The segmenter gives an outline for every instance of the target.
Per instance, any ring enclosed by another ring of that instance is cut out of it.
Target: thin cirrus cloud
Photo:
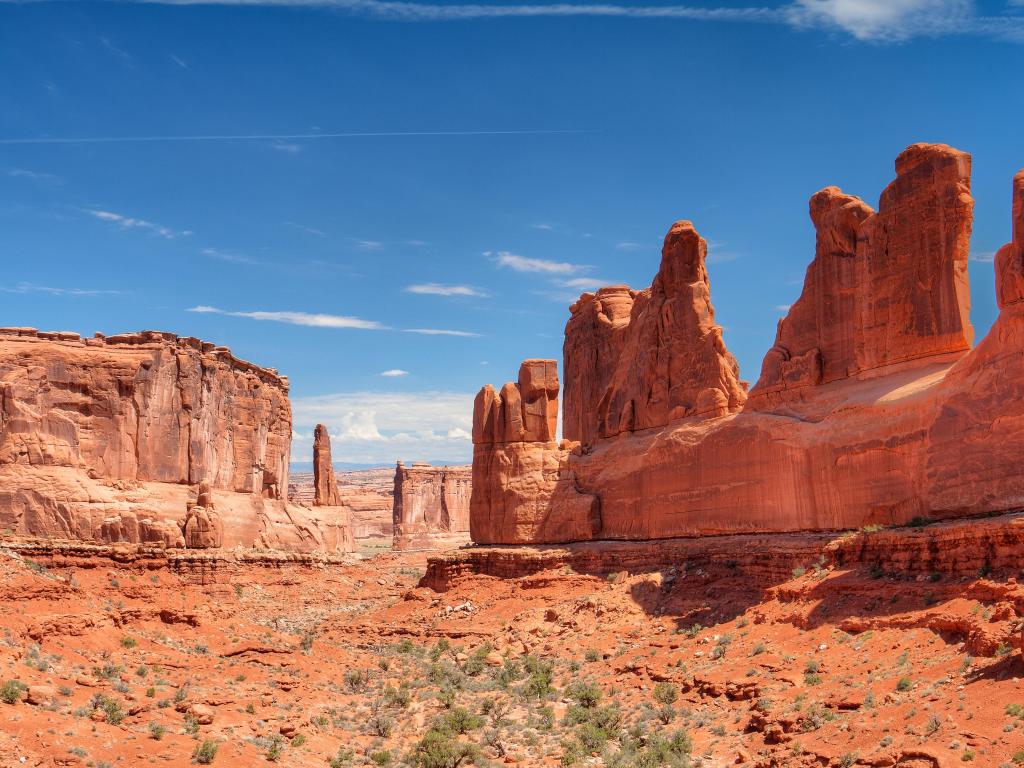
[[[392,378],[396,378],[401,377],[408,376],[410,372],[402,369],[390,369],[382,372],[379,375],[383,377]]]
[[[101,221],[112,223],[126,230],[137,230],[146,231],[167,239],[172,240],[178,237],[193,234],[190,230],[177,231],[165,226],[145,220],[106,210],[96,209],[86,209],[86,213]]]
[[[185,311],[201,314],[211,314],[262,321],[276,322],[292,325],[320,328],[374,330],[392,330],[387,326],[381,323],[356,317],[319,313],[311,313],[299,311],[233,311],[205,305],[198,305]],[[406,333],[434,336],[445,336],[475,338],[482,334],[465,331],[445,329],[414,328],[401,330]]]
[[[488,294],[480,289],[469,285],[449,285],[434,283],[413,284],[405,288],[405,292],[422,295],[453,296],[480,297],[486,297]]]
[[[508,268],[518,272],[525,272],[540,273],[552,275],[565,275],[581,271],[585,269],[584,265],[521,256],[507,251],[489,252],[483,254],[488,257],[492,257],[498,266]]]
[[[376,321],[366,320],[357,317],[295,311],[230,311],[210,306],[200,305],[188,309],[189,312],[204,314],[214,314],[226,316],[312,327],[342,329],[384,330],[388,327]]]
[[[587,291],[594,291],[602,287],[619,284],[614,281],[596,277],[581,277],[563,281],[562,280],[561,285],[566,288]]]
[[[223,251],[213,248],[205,248],[201,250],[204,255],[214,259],[231,263],[246,264],[252,265],[259,263],[254,260],[246,256]]]
[[[7,293],[25,294],[38,293],[56,296],[87,296],[114,295],[122,293],[116,290],[72,288],[45,286],[26,282],[22,282],[13,287],[1,287],[0,291]]]
[[[979,15],[971,0],[797,0],[781,6],[756,6],[629,5],[622,3],[551,3],[491,4],[475,3],[449,4],[387,0],[124,0],[138,4],[191,6],[271,6],[335,10],[383,21],[418,22],[452,22],[477,19],[601,17],[698,22],[760,24],[799,30],[840,31],[864,42],[898,42],[917,37],[976,36],[1024,43],[1024,18],[1012,13]],[[1020,7],[1024,0],[1009,0],[1009,6]],[[5,3],[20,2],[24,0],[0,0]]]

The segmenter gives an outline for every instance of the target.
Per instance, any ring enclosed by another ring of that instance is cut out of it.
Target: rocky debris
[[[313,506],[337,506],[342,504],[336,483],[331,455],[331,446],[330,437],[326,426],[322,424],[317,424],[314,433],[313,457],[314,495]]]
[[[469,510],[472,487],[470,466],[446,466],[438,467],[418,462],[407,467],[399,460],[394,471],[393,548],[397,550],[437,550],[454,548],[469,542]]]
[[[972,218],[969,156],[948,146],[916,144],[896,158],[896,178],[883,193],[877,210],[832,186],[811,198],[811,217],[817,231],[816,251],[801,296],[784,320],[749,400],[714,321],[704,261],[706,246],[688,222],[675,224],[667,237],[658,276],[650,289],[634,293],[618,285],[584,296],[573,306],[565,341],[567,435],[581,442],[531,441],[515,419],[516,385],[481,390],[474,409],[473,541],[483,544],[561,543],[597,539],[637,540],[738,533],[837,530],[1000,512],[1021,507],[1022,496],[1015,459],[1024,441],[1024,301],[1024,251],[1024,175],[1014,179],[1014,236],[996,261],[1002,309],[987,337],[972,351],[966,266]]]

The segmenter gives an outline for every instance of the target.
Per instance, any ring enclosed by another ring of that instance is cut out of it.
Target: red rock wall
[[[469,466],[436,467],[418,462],[407,468],[400,461],[395,468],[394,480],[393,547],[398,550],[430,550],[456,547],[469,542],[469,513],[471,490],[471,470]]]
[[[353,547],[346,514],[325,517],[286,503],[292,419],[286,378],[231,356],[230,350],[197,340],[154,331],[81,340],[77,334],[37,332],[33,329],[0,329],[0,527],[19,535],[103,542],[150,542],[172,547],[183,546],[182,526],[188,504],[195,501],[195,486],[204,481],[211,486],[213,505],[223,525],[223,545],[307,551],[316,550],[347,551]]]
[[[666,246],[661,271],[679,275],[672,253],[696,253],[697,258],[682,259],[683,279],[659,274],[651,291],[636,295],[620,356],[589,428],[578,426],[594,395],[574,381],[565,390],[575,392],[573,436],[616,435],[575,444],[490,442],[484,416],[494,412],[494,390],[481,391],[475,413],[472,533],[478,543],[553,543],[590,539],[642,539],[745,532],[830,530],[904,522],[916,516],[955,517],[1024,507],[1024,476],[1015,467],[1024,439],[1024,172],[1014,182],[1014,241],[999,252],[996,264],[1002,313],[984,341],[971,352],[966,270],[972,203],[969,194],[969,157],[946,146],[914,145],[897,159],[897,179],[885,190],[877,214],[859,200],[830,187],[812,197],[811,214],[817,230],[816,252],[802,295],[780,327],[776,346],[767,354],[762,379],[741,411],[724,395],[730,390],[742,398],[741,386],[707,314],[694,308],[710,307],[699,247]],[[587,371],[578,361],[608,358],[607,330],[591,333],[583,320],[587,297],[569,319],[566,362],[573,378]],[[673,391],[693,393],[714,380],[720,393],[718,413],[666,408]],[[641,322],[660,285],[691,286],[663,304],[655,331]],[[623,418],[618,433],[607,415],[628,413],[626,401],[634,403],[632,430]],[[651,398],[626,398],[646,382]],[[695,361],[692,367],[673,368],[672,360]]]

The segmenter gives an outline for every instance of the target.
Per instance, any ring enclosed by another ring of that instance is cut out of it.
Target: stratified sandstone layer
[[[1024,507],[1024,478],[1015,466],[1024,444],[1024,211],[1024,173],[1014,179],[1014,239],[996,259],[1001,314],[985,339],[972,351],[966,266],[972,217],[969,156],[944,145],[917,144],[902,153],[896,163],[897,179],[883,192],[878,211],[831,186],[813,196],[810,209],[817,232],[816,252],[800,298],[780,325],[775,346],[767,353],[759,382],[743,405],[745,391],[711,314],[702,242],[689,224],[676,224],[667,238],[661,268],[649,293],[634,294],[628,326],[617,311],[603,309],[606,296],[622,305],[628,292],[617,286],[582,298],[573,308],[566,335],[568,442],[499,442],[492,403],[505,401],[488,387],[479,394],[474,415],[474,491],[471,527],[478,543],[557,543],[593,539],[645,539],[731,533],[831,530],[905,522],[917,516],[949,518]]]
[[[346,548],[346,529],[286,503],[291,431],[287,378],[234,357],[228,349],[198,340],[153,331],[87,339],[71,333],[47,333],[29,329],[1,329],[0,334],[0,526],[15,534],[109,542],[157,542],[167,546],[183,546],[187,506],[196,500],[196,486],[206,482],[223,528],[223,546],[257,546],[299,550]]]
[[[471,493],[471,470],[470,466],[438,467],[418,462],[408,467],[398,461],[394,476],[393,548],[397,550],[438,550],[455,548],[469,542],[469,509]]]

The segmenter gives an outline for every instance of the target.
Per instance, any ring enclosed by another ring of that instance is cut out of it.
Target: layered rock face
[[[322,424],[317,424],[314,431],[313,459],[314,471],[314,506],[336,506],[342,504],[336,483],[331,455],[330,437],[326,426]]]
[[[970,156],[946,146],[917,144],[904,151],[896,160],[897,179],[882,193],[877,214],[865,202],[834,187],[827,187],[810,198],[810,214],[816,230],[816,253],[806,275],[803,292],[779,324],[775,344],[765,357],[754,403],[778,402],[772,393],[839,380],[885,366],[934,357],[954,358],[969,351],[973,338],[967,270],[973,206],[970,194]]]
[[[667,238],[660,272],[649,292],[634,294],[628,323],[598,320],[599,293],[574,304],[566,335],[566,409],[572,421],[565,434],[582,443],[499,443],[487,439],[493,389],[481,392],[475,414],[473,537],[479,543],[560,542],[598,538],[636,539],[746,532],[826,530],[905,522],[916,516],[953,517],[1013,509],[1024,505],[1024,479],[1014,466],[1024,442],[1024,216],[1024,173],[1014,179],[1014,238],[996,257],[1001,314],[985,340],[972,351],[966,264],[972,215],[969,156],[944,145],[913,145],[897,158],[897,179],[884,190],[878,211],[831,186],[812,196],[810,212],[817,231],[816,252],[801,295],[779,327],[775,346],[766,355],[760,380],[744,405],[744,389],[711,315],[701,242],[688,224],[675,225]],[[565,498],[591,500],[588,530]],[[624,289],[604,289],[623,300]]]
[[[472,540],[477,541],[567,541],[591,538],[600,530],[600,509],[595,496],[577,493],[566,468],[567,451],[555,441],[559,387],[556,362],[551,360],[527,360],[521,365],[518,382],[507,382],[498,393],[488,384],[478,394],[474,403],[473,435],[474,451],[472,472],[473,480],[470,521]]]
[[[343,532],[286,503],[291,432],[291,414],[287,378],[234,357],[227,348],[158,331],[83,339],[76,334],[39,332],[32,329],[0,329],[0,525],[15,534],[111,542],[153,542],[182,547],[184,518],[194,485],[208,484],[223,528],[223,546],[260,546],[301,550],[345,547]]]
[[[470,466],[438,467],[423,463],[415,463],[409,467],[398,461],[394,475],[393,545],[395,550],[436,550],[456,547],[469,542],[469,511],[471,492],[471,470]]]

